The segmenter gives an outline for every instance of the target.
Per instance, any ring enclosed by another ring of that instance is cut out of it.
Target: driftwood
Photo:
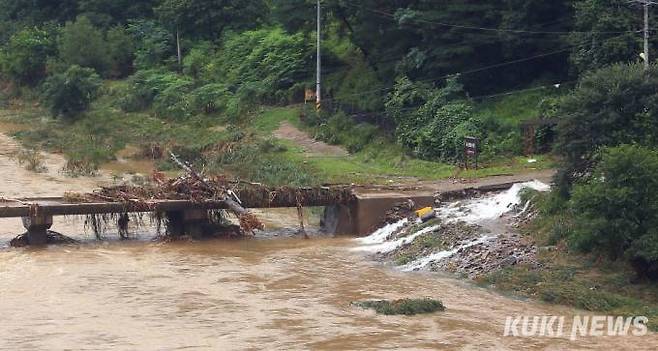
[[[141,186],[122,185],[102,188],[90,194],[80,194],[68,193],[64,196],[68,202],[116,202],[128,204],[133,208],[143,208],[145,213],[155,211],[154,203],[161,200],[184,200],[202,204],[207,202],[220,203],[226,206],[227,211],[237,216],[243,231],[251,233],[257,229],[263,229],[263,225],[247,208],[296,207],[299,215],[301,232],[304,232],[303,206],[322,206],[338,204],[348,204],[355,200],[352,187],[344,186],[296,188],[290,187],[283,187],[271,188],[258,183],[230,180],[223,176],[207,177],[201,172],[197,172],[192,165],[179,159],[173,152],[170,159],[186,172],[177,178],[168,179],[161,173],[155,172],[152,176],[153,183]]]

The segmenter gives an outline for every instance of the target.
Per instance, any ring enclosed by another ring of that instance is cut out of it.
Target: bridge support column
[[[185,210],[183,211],[179,211],[167,212],[166,215],[168,220],[167,227],[167,233],[174,237],[178,237],[186,235],[196,238],[202,237],[204,235],[204,231],[210,222],[207,210]]]
[[[357,196],[355,201],[347,205],[336,205],[326,207],[322,223],[324,230],[331,234],[344,235],[365,236],[375,231],[385,218],[386,212],[392,208],[397,203],[411,199],[419,207],[432,206],[434,202],[434,195],[428,195],[405,197],[401,194],[393,193],[382,193],[380,194],[373,194],[366,196]]]
[[[352,204],[350,205],[338,205],[326,206],[324,212],[321,222],[321,226],[324,231],[330,234],[339,235],[356,235],[357,233],[358,212],[356,204]]]
[[[48,230],[52,227],[53,223],[53,217],[48,215],[36,215],[38,216],[22,217],[23,226],[27,229],[27,239],[29,245],[47,245],[47,234]]]

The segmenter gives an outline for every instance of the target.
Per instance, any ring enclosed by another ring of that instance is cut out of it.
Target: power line
[[[639,33],[639,30],[623,31],[541,31],[525,30],[507,29],[483,27],[457,24],[446,23],[437,21],[428,20],[420,18],[414,18],[413,20],[417,22],[467,30],[473,30],[489,32],[521,34],[546,35],[558,35],[581,34],[618,34]],[[394,20],[396,20],[397,15],[388,12],[367,8],[361,5],[350,3],[348,1],[345,5],[355,8],[359,8],[372,13]]]
[[[528,57],[505,62],[469,70],[465,71],[448,74],[437,77],[428,78],[414,81],[416,83],[442,80],[448,78],[457,74],[461,76],[481,72],[514,64],[533,60],[554,55],[571,50],[576,47],[589,43],[589,39],[580,41],[580,43],[572,45],[562,49],[544,53]],[[357,93],[345,95],[340,98],[325,99],[325,101],[344,101],[348,97],[365,96],[380,92],[390,91],[395,89],[395,87],[389,87],[387,88],[373,89],[373,90]],[[618,35],[604,40],[610,40],[620,36]]]
[[[567,81],[548,85],[544,85],[531,88],[524,89],[518,90],[514,90],[502,93],[472,97],[467,97],[463,100],[483,100],[500,97],[507,96],[511,96],[532,91],[536,91],[554,88],[558,89],[565,85],[575,83],[578,81]],[[422,106],[412,106],[396,109],[396,111],[401,112],[414,111],[418,110]],[[387,113],[387,111],[383,111],[369,112],[370,114],[375,113]],[[348,116],[354,117],[360,114],[353,114]]]
[[[576,46],[576,45],[566,48],[529,57],[506,62],[496,64],[479,68],[451,74],[444,75],[439,77],[428,78],[414,81],[417,82],[424,82],[435,81],[445,79],[455,75],[456,74],[462,75],[466,75],[501,67],[522,62],[530,61],[539,58],[555,55],[569,50]],[[361,93],[350,94],[342,97],[363,96],[368,95],[374,93],[385,91],[394,90],[394,87],[387,88],[375,89]],[[325,101],[339,101],[340,99],[332,98],[334,99],[325,99]]]
[[[474,100],[483,100],[500,97],[506,96],[510,96],[532,91],[548,89],[553,88],[559,89],[564,85],[570,84],[578,82],[576,79],[571,81],[561,82],[548,85],[544,85],[531,88],[516,90],[508,91],[506,92],[482,96],[470,97],[467,99]]]

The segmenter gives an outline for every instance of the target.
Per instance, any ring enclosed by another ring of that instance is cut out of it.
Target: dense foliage
[[[82,112],[86,110],[89,105],[97,96],[101,83],[100,77],[95,73],[93,69],[73,65],[64,72],[52,75],[43,83],[43,100],[54,116],[61,116],[65,118],[75,118]]]
[[[649,146],[655,146],[658,139],[658,71],[653,67],[647,72],[639,65],[615,65],[584,75],[577,87],[561,104],[558,151],[564,158],[564,167],[563,182],[569,184],[574,180],[588,175],[596,160],[600,147],[632,143],[637,143]]]
[[[457,76],[447,80],[446,85],[440,89],[435,89],[430,86],[419,84],[414,84],[407,78],[400,79],[396,84],[395,89],[388,98],[386,104],[388,113],[394,120],[397,126],[396,135],[400,143],[413,150],[418,156],[428,159],[439,159],[447,161],[454,161],[460,159],[463,148],[463,141],[465,136],[480,137],[477,124],[474,119],[471,103],[464,97],[463,88],[458,82]]]
[[[77,65],[83,67],[93,68],[95,71],[103,74],[109,70],[110,65],[108,47],[101,30],[95,27],[87,17],[80,17],[74,22],[67,22],[61,31],[58,44],[59,57],[63,62],[67,66]]]
[[[393,143],[400,165],[411,157],[460,164],[465,136],[479,137],[484,162],[521,155],[525,139],[535,139],[539,152],[548,152],[555,133],[551,120],[559,120],[556,150],[561,158],[560,195],[552,197],[555,206],[578,216],[578,228],[562,228],[556,239],[568,238],[579,249],[610,253],[610,257],[658,261],[655,245],[655,189],[651,175],[656,173],[656,146],[658,135],[658,72],[655,65],[645,72],[640,63],[642,11],[626,0],[445,0],[438,6],[435,0],[323,0],[322,39],[323,104],[320,114],[308,103],[303,120],[319,139],[345,146],[352,153],[375,154]],[[315,85],[316,0],[64,0],[0,0],[0,99],[4,105],[21,92],[37,91],[53,115],[68,118],[90,118],[85,112],[101,90],[101,78],[125,80],[113,86],[104,111],[143,112],[142,117],[187,121],[219,119],[235,124],[249,125],[262,105],[303,104],[305,93]],[[223,146],[228,151],[211,159],[214,167],[249,164],[249,173],[258,180],[271,180],[270,173],[282,175],[275,183],[295,178],[302,184],[308,180],[281,155],[263,159],[253,157],[264,150],[258,145],[240,145],[243,135]],[[534,134],[522,139],[521,124],[530,118],[542,122]],[[654,35],[648,44],[653,51],[658,45]]]
[[[49,58],[55,51],[55,46],[53,38],[47,31],[33,27],[28,27],[14,34],[9,40],[5,47],[0,50],[0,64],[1,72],[9,78],[20,84],[34,85],[41,81],[46,75],[46,65]]]
[[[658,151],[633,145],[623,145],[619,147],[604,149],[601,161],[594,170],[593,176],[587,183],[576,186],[573,193],[572,205],[576,218],[576,229],[572,238],[576,246],[587,251],[598,250],[615,259],[627,256],[631,258],[640,257],[653,261],[658,261],[658,196],[658,180],[655,175],[658,171]]]

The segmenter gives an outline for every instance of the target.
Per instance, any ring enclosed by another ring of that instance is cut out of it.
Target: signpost
[[[465,137],[464,146],[464,164],[466,169],[470,168],[469,167],[469,161],[473,158],[475,169],[479,168],[478,167],[478,150],[480,139],[473,137]]]

